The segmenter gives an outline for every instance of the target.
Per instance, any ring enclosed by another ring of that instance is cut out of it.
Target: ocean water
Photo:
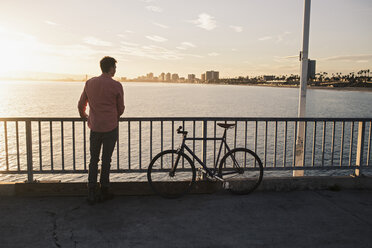
[[[296,117],[298,105],[298,89],[248,86],[179,84],[161,83],[123,83],[126,109],[123,117]],[[77,103],[84,86],[84,82],[48,82],[2,81],[0,85],[0,117],[78,117]],[[316,89],[308,89],[306,116],[311,117],[358,117],[372,118],[372,92]],[[153,122],[153,143],[151,152],[149,143],[150,123],[146,122],[141,123],[135,122],[129,127],[127,123],[120,123],[119,153],[120,159],[118,163],[116,150],[114,152],[112,164],[113,168],[146,168],[152,156],[160,151],[160,136],[161,122]],[[75,123],[75,165],[73,164],[72,123],[64,123],[63,130],[64,139],[61,139],[61,123],[53,122],[53,154],[50,149],[50,127],[48,122],[41,122],[41,160],[43,168],[50,169],[53,161],[54,168],[84,168],[83,133],[82,123]],[[277,123],[277,147],[274,146],[274,123],[268,123],[267,144],[266,143],[267,157],[264,156],[264,123],[258,123],[257,152],[268,168],[274,166],[274,159],[279,166],[290,166],[293,155],[292,151],[294,136],[294,123],[288,123],[287,142],[286,152],[284,152],[284,123]],[[341,154],[341,137],[342,127],[340,122],[335,127],[334,158],[330,158],[332,123],[326,123],[326,154],[324,159],[326,166],[332,159],[334,164],[348,165],[351,155],[351,162],[355,161],[355,151],[349,152],[351,146],[355,146],[357,126],[354,127],[354,139],[351,141],[351,122],[344,126],[344,143],[342,147],[345,151]],[[254,149],[254,123],[242,123],[238,123],[237,131],[229,131],[229,143],[232,147],[235,139],[238,145]],[[9,165],[11,169],[16,169],[18,165],[16,151],[15,122],[7,125],[8,133]],[[166,149],[179,144],[179,136],[172,136],[172,123],[163,124],[164,133],[163,148]],[[34,168],[39,169],[40,164],[38,127],[36,122],[32,124],[33,137]],[[48,179],[70,181],[86,181],[86,175],[42,175],[35,175],[35,179]],[[0,170],[6,168],[5,149],[4,124],[0,122]],[[112,174],[112,180],[145,180],[145,173]],[[24,124],[19,122],[20,165],[25,166]],[[318,164],[321,149],[322,123],[318,123],[316,134],[317,142],[315,148],[317,152],[316,160]],[[197,136],[201,136],[201,123],[186,123],[186,129]],[[311,141],[314,128],[309,126],[309,139],[307,163],[311,163]],[[2,175],[0,180],[24,180],[25,176],[15,175]],[[213,142],[208,145],[208,160],[213,161],[215,148]],[[269,172],[274,175],[291,175],[291,171]],[[214,135],[213,123],[208,123],[209,135]],[[197,141],[194,145],[198,155],[202,145]],[[86,143],[87,160],[89,158],[89,144]],[[216,136],[222,135],[221,130],[217,129]],[[131,142],[130,157],[128,155],[128,146]],[[128,128],[131,129],[131,136],[128,140]],[[175,128],[183,123],[174,123]],[[246,135],[247,142],[242,144]],[[89,129],[85,133],[89,138]],[[274,157],[274,148],[278,151]],[[139,163],[140,149],[142,157]],[[62,162],[62,152],[64,157]]]
[[[124,116],[131,117],[169,117],[174,116],[203,117],[297,117],[298,93],[298,88],[284,88],[249,86],[223,85],[188,84],[152,83],[123,83],[125,94],[125,102],[126,108]],[[78,117],[77,103],[84,86],[84,82],[33,82],[11,81],[9,82],[0,82],[0,97],[1,101],[0,112],[0,117]],[[372,109],[370,105],[372,101],[372,92],[313,89],[307,89],[307,107],[306,112],[308,117],[372,117]]]

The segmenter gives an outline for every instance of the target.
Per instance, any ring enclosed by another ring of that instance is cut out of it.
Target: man
[[[98,200],[106,200],[112,197],[109,192],[109,178],[112,154],[117,140],[118,132],[118,122],[120,117],[123,113],[125,108],[124,103],[124,94],[122,84],[112,79],[116,72],[116,60],[111,57],[104,57],[100,62],[100,66],[102,71],[102,75],[89,79],[86,83],[78,104],[79,114],[84,120],[88,120],[88,125],[91,130],[90,135],[90,158],[88,180],[88,202],[92,205]],[[103,146],[99,194],[96,193],[97,188],[97,183],[98,165],[101,148]],[[87,103],[89,103],[89,115],[86,114]]]

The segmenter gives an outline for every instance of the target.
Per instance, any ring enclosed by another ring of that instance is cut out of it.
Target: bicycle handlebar
[[[188,135],[186,134],[189,132],[185,131],[182,131],[182,126],[179,126],[178,130],[177,128],[177,133],[180,134]]]

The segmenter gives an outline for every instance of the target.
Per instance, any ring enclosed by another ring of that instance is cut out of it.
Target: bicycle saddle
[[[227,129],[231,128],[235,126],[235,124],[221,123],[217,123],[217,125],[223,128]]]

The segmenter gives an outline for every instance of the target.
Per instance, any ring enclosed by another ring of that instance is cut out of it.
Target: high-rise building
[[[195,80],[195,74],[188,74],[188,81],[190,82],[194,82]]]
[[[178,74],[174,73],[176,74],[172,74],[172,80],[173,82],[177,82],[179,78]]]
[[[206,71],[205,76],[206,77],[205,80],[207,81],[212,80],[212,71]]]
[[[166,75],[166,80],[164,81],[170,82],[171,80],[171,74],[168,72]]]
[[[218,81],[219,79],[219,72],[217,71],[206,71],[205,76],[205,80],[208,81]]]
[[[204,82],[206,80],[206,76],[204,72],[202,75],[201,73],[201,82]]]
[[[159,80],[161,81],[165,81],[165,74],[163,71],[159,76]]]

